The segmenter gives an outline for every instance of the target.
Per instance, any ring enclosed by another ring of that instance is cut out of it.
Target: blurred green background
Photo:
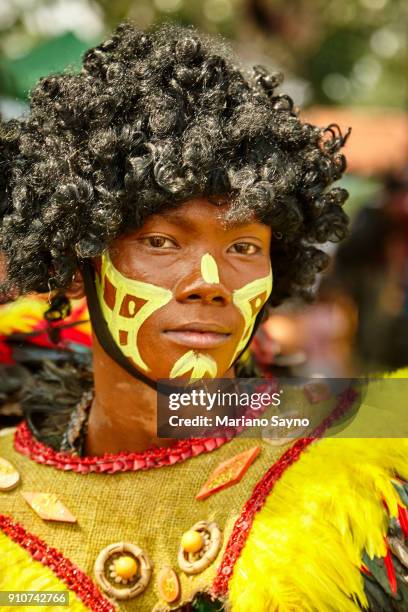
[[[196,25],[205,31],[222,34],[233,40],[238,51],[245,60],[283,69],[289,80],[290,91],[298,105],[324,104],[329,105],[370,105],[405,108],[407,99],[407,38],[408,4],[405,0],[1,0],[0,5],[0,94],[23,99],[39,76],[77,64],[82,52],[125,18],[132,19],[143,28],[164,20]]]

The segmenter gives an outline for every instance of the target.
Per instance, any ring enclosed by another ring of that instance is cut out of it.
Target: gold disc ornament
[[[135,597],[143,592],[149,584],[152,572],[152,564],[146,553],[139,547],[133,543],[125,542],[117,542],[105,547],[99,554],[94,565],[94,572],[96,581],[106,594],[111,596],[119,600],[126,600]]]
[[[221,547],[222,541],[222,535],[221,531],[216,523],[202,520],[196,523],[186,532],[182,535],[178,555],[178,566],[187,574],[196,574],[201,572],[211,565],[216,558]]]

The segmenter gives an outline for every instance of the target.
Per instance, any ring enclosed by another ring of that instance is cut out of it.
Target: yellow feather
[[[284,474],[268,497],[263,508],[256,516],[246,544],[236,564],[229,586],[229,598],[233,612],[249,612],[255,610],[287,612],[300,611],[355,611],[360,609],[358,603],[367,608],[360,568],[364,550],[370,556],[384,556],[386,552],[384,541],[389,522],[389,515],[383,504],[384,499],[391,516],[397,515],[397,504],[403,505],[390,480],[397,474],[408,480],[408,439],[326,439],[313,443]]]
[[[32,295],[27,297],[22,297],[14,302],[0,306],[0,336],[4,335],[8,335],[15,332],[29,333],[38,327],[43,321],[45,312],[50,306],[44,295],[40,295],[36,296]],[[84,298],[77,300],[71,300],[71,304],[72,314],[68,317],[67,321],[85,320],[86,322],[76,325],[76,329],[90,336],[92,331],[89,319],[89,315]]]
[[[44,312],[49,308],[48,302],[41,298],[35,297],[28,297],[19,299],[15,302],[1,306],[0,311],[0,335],[7,335],[17,331],[26,333],[32,331],[36,324],[42,320]]]
[[[16,543],[10,539],[0,529],[0,591],[67,591],[68,589],[64,582],[57,578],[51,569],[32,559],[31,555]],[[72,612],[85,612],[90,609],[78,598],[74,592],[69,591],[69,610]],[[62,609],[60,605],[52,606],[46,606],[46,611],[55,612]],[[35,606],[30,606],[28,609],[33,612],[43,612],[45,607]],[[16,607],[8,606],[1,606],[2,611],[7,612],[15,612]]]
[[[381,378],[408,378],[408,368],[404,368],[402,369],[384,374],[381,375]]]

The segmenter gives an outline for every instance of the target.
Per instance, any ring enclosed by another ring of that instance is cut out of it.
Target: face
[[[95,260],[97,291],[104,318],[117,345],[134,366],[154,380],[161,378],[209,378],[225,376],[250,337],[256,316],[266,301],[272,289],[272,277],[270,259],[270,228],[254,219],[243,224],[227,225],[224,219],[229,205],[216,206],[205,199],[194,199],[166,212],[150,216],[141,228],[115,240],[105,254]]]

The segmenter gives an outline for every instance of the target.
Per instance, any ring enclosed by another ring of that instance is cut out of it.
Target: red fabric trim
[[[327,418],[314,430],[312,437],[299,439],[275,462],[256,485],[251,496],[247,501],[234,525],[232,532],[225,549],[223,557],[217,571],[212,587],[213,594],[217,597],[226,596],[228,589],[228,584],[233,572],[234,566],[244,547],[254,519],[257,512],[261,510],[267,498],[276,483],[293,463],[298,460],[301,454],[312,442],[321,437],[328,428],[348,411],[358,395],[356,391],[349,389],[343,393],[337,406]]]
[[[82,602],[95,612],[115,612],[116,608],[102,595],[90,577],[89,577],[70,561],[54,548],[49,546],[42,540],[33,534],[26,531],[22,526],[8,517],[0,514],[0,529],[12,540],[18,544],[23,548],[31,555],[33,559],[40,562],[51,569],[55,575],[59,578],[67,585],[68,589],[72,591],[80,598]]]
[[[145,470],[152,468],[156,468],[175,464],[202,453],[212,451],[229,441],[232,437],[202,438],[195,438],[184,440],[179,440],[171,447],[152,448],[142,452],[131,452],[107,453],[102,456],[93,456],[79,457],[67,452],[59,452],[36,440],[25,421],[17,426],[14,438],[14,446],[16,451],[29,457],[38,463],[52,466],[59,470],[74,471],[78,473],[87,473],[91,472],[112,474],[118,472]]]

